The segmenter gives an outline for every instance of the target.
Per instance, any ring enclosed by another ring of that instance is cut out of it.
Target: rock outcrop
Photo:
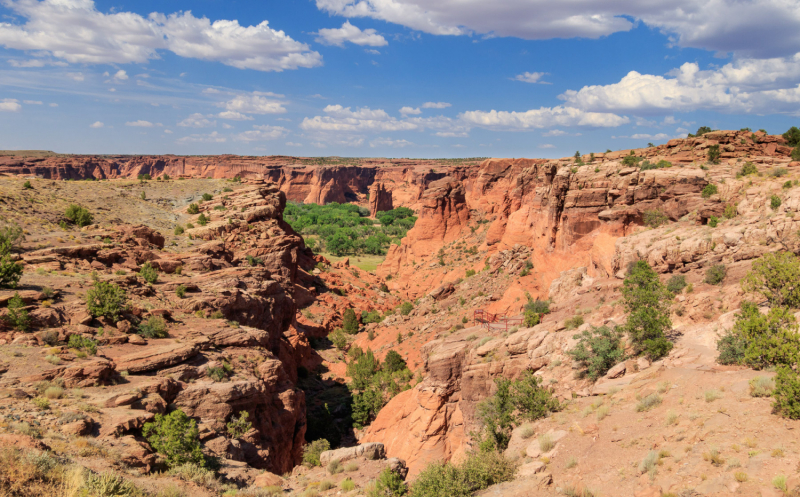
[[[387,190],[383,182],[376,182],[371,185],[369,189],[369,206],[370,216],[373,217],[379,212],[384,211],[388,211],[393,209],[392,193]]]

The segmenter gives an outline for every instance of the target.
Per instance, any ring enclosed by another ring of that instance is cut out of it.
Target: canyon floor
[[[29,469],[0,472],[0,495],[82,495],[118,495],[69,485],[69,471],[125,478],[144,495],[364,495],[385,467],[402,475],[410,485],[429,464],[439,461],[461,462],[476,448],[477,404],[496,392],[495,380],[533,371],[564,405],[560,411],[516,427],[504,455],[518,466],[514,479],[477,492],[483,496],[660,496],[795,495],[800,485],[799,423],[773,414],[772,398],[752,396],[751,379],[774,377],[774,371],[718,365],[717,339],[732,326],[746,294],[740,284],[756,259],[773,252],[800,252],[800,168],[782,137],[741,131],[719,131],[650,148],[559,159],[500,159],[454,161],[364,160],[357,164],[313,163],[291,158],[177,158],[5,157],[0,174],[0,225],[22,227],[24,238],[10,256],[24,267],[18,288],[0,291],[0,441],[6,466]],[[581,377],[571,355],[577,332],[626,322],[620,291],[630,263],[645,259],[663,282],[681,274],[689,285],[671,301],[671,353],[655,362],[631,355],[596,382]],[[404,239],[384,256],[327,257],[313,252],[282,217],[286,202],[354,202],[374,213],[400,206],[412,208],[419,219]],[[413,375],[362,428],[352,424],[348,349],[371,349],[380,361],[395,350]],[[213,471],[194,474],[167,469],[164,458],[143,435],[144,425],[178,408],[196,422],[203,453],[218,462]],[[119,286],[128,296],[127,308],[115,319],[90,314],[84,301],[97,280]],[[306,443],[335,430],[342,448],[321,457],[342,460],[343,472],[302,463]],[[342,348],[333,345],[333,332],[345,325],[345,309],[380,315],[380,322],[361,322]],[[550,300],[550,310],[535,327],[522,326],[523,307],[531,299]],[[18,294],[30,319],[27,331],[9,325],[10,301]],[[95,218],[83,228],[66,221],[64,214],[71,203],[86,207]],[[244,413],[252,424],[241,434],[227,427]],[[725,267],[722,281],[706,282],[710,267]],[[147,323],[163,323],[165,334],[142,333]],[[493,323],[480,323],[476,311],[497,316]],[[710,146],[721,152],[718,162],[707,160]],[[156,269],[155,281],[145,279],[144,265]],[[58,478],[40,468],[60,467]],[[647,223],[653,212],[661,213],[659,223]]]

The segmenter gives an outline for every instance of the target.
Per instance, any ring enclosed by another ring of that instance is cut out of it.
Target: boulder
[[[382,443],[373,442],[371,443],[366,443],[353,447],[347,447],[334,450],[325,451],[320,454],[320,461],[323,466],[327,466],[330,461],[336,459],[341,462],[361,457],[373,460],[385,458],[385,449]]]
[[[154,371],[178,364],[185,361],[190,358],[194,357],[199,351],[198,345],[192,344],[188,344],[177,343],[159,347],[149,347],[141,352],[125,355],[117,358],[116,362],[118,371],[127,371],[134,374]]]

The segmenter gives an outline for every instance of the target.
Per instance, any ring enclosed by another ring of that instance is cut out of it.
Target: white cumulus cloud
[[[187,127],[198,128],[211,127],[216,125],[216,121],[210,121],[207,117],[200,113],[194,113],[178,123],[177,125],[181,127]]]
[[[375,47],[384,46],[388,44],[385,38],[381,35],[377,33],[375,29],[367,29],[363,31],[346,20],[341,28],[320,29],[317,34],[316,41],[326,45],[333,45],[341,47],[347,42],[362,46],[370,46]]]
[[[542,77],[548,74],[543,72],[525,72],[518,75],[513,78],[514,80],[528,83],[551,84],[540,80]]]
[[[414,145],[414,143],[404,139],[377,138],[377,139],[371,141],[369,146],[373,148],[377,147],[384,146],[388,147],[401,148]]]
[[[256,92],[249,94],[237,95],[232,99],[219,105],[236,114],[229,114],[233,117],[227,117],[219,116],[225,118],[234,118],[241,119],[241,114],[278,114],[285,113],[286,109],[283,102],[270,97],[281,97],[283,96],[270,93],[264,93]]]
[[[442,0],[316,0],[317,7],[323,11],[348,18],[371,17],[435,35],[466,35],[477,34],[528,39],[579,38],[595,39],[615,33],[631,30],[638,21],[669,34],[677,45],[762,57],[793,54],[800,51],[800,4],[795,0],[646,0],[616,0],[612,1],[580,0],[554,2],[547,0]]]
[[[168,50],[182,57],[220,62],[233,67],[266,71],[280,71],[302,67],[314,67],[321,64],[321,55],[281,31],[270,28],[266,20],[254,26],[242,26],[235,20],[219,20],[212,22],[207,17],[195,18],[190,11],[172,14],[152,13],[146,18],[133,12],[117,11],[105,13],[98,10],[93,0],[6,0],[2,3],[16,15],[25,19],[24,23],[0,23],[0,45],[12,49],[41,52],[71,63],[93,64],[122,63],[143,63],[158,57],[158,50]]]
[[[451,107],[451,103],[441,102],[425,102],[422,106],[422,108],[429,109],[442,109],[446,108]]]
[[[572,107],[556,106],[558,107],[543,107],[522,112],[512,111],[470,111],[462,113],[459,117],[464,121],[473,125],[492,129],[519,130],[534,128],[545,128],[553,126],[578,126],[601,127],[614,127],[629,123],[629,118],[611,113],[588,112]]]
[[[12,99],[6,98],[4,99],[0,99],[0,111],[4,111],[15,112],[19,111],[22,107],[19,103],[17,99]]]
[[[90,125],[90,129],[91,128],[97,129],[102,128],[105,126],[103,122],[99,121],[97,121]]]
[[[136,120],[138,121],[126,122],[125,124],[126,126],[133,127],[143,127],[148,128],[156,126],[151,122],[144,120]]]
[[[257,141],[264,141],[277,139],[285,137],[288,134],[289,130],[281,126],[255,125],[252,130],[250,130],[240,133],[234,137],[235,140],[248,142]]]
[[[422,111],[418,108],[413,108],[408,106],[404,106],[398,111],[403,115],[418,115],[422,113]]]

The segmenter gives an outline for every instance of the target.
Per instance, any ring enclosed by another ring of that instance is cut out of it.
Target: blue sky
[[[800,2],[789,0],[569,0],[558,2],[539,0],[313,0],[255,1],[0,0],[0,149],[47,149],[66,153],[320,155],[408,157],[559,157],[581,152],[638,147],[686,135],[702,125],[728,129],[748,127],[779,133],[800,121]]]

